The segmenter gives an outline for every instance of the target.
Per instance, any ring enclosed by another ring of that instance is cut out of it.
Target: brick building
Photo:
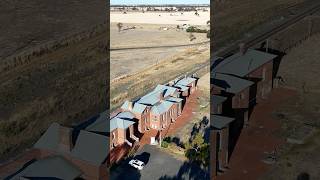
[[[249,102],[250,88],[254,83],[252,82],[232,75],[216,73],[211,74],[211,84],[212,86],[211,91],[212,95],[221,95],[226,97],[227,99],[225,103],[225,113],[230,116],[235,116],[239,124],[247,124],[249,119],[248,117],[249,107]]]
[[[106,136],[84,130],[80,130],[64,127],[54,122],[35,144],[33,148],[39,152],[36,155],[33,160],[27,163],[16,172],[8,177],[10,179],[35,179],[48,178],[69,179],[80,178],[98,180],[108,180],[107,156],[108,157],[109,138]]]
[[[125,101],[121,107],[119,113],[110,119],[110,128],[111,142],[110,144],[111,152],[116,149],[124,144],[128,144],[130,147],[134,143],[138,144],[139,140],[134,134],[144,135],[142,134],[152,129],[160,131],[168,128],[171,123],[174,123],[181,114],[184,106],[184,103],[188,98],[196,89],[197,79],[192,77],[184,77],[184,78],[173,81],[165,85],[158,85],[151,92],[134,101]],[[125,112],[126,116],[121,115]]]
[[[249,80],[255,83],[251,90],[250,94],[250,98],[251,102],[255,101],[259,102],[260,100],[264,98],[271,92],[273,79],[273,66],[274,60],[277,56],[272,54],[252,49],[248,49],[247,51],[242,50],[242,52],[237,53],[225,59],[214,68],[214,72],[218,73],[227,74],[233,75],[239,77]]]
[[[212,102],[211,113],[211,132],[210,137],[211,154],[210,159],[212,163],[211,172],[211,179],[215,179],[217,172],[224,171],[228,164],[228,159],[234,148],[243,126],[249,124],[250,113],[254,106],[268,96],[271,91],[273,84],[273,61],[278,56],[252,49],[246,50],[240,47],[240,52],[226,58],[225,59],[221,58],[215,59],[214,66],[211,72],[211,94],[212,100],[217,102]]]
[[[211,171],[211,176],[214,177],[216,176],[218,171],[225,171],[228,166],[229,158],[229,129],[230,123],[234,121],[234,118],[232,118],[220,115],[212,115],[210,124],[211,128],[210,135],[210,143],[211,149],[210,153]]]

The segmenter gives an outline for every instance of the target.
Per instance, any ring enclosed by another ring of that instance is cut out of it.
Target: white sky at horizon
[[[119,4],[124,5],[141,4],[175,4],[210,4],[210,0],[110,0],[110,4],[113,5]]]

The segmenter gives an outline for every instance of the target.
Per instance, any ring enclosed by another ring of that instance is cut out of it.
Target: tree
[[[189,142],[185,144],[186,150],[185,155],[189,160],[194,161],[207,165],[209,164],[209,147],[210,147],[208,143],[205,143],[203,136],[199,133],[197,133],[194,137],[194,138],[189,141]]]
[[[120,32],[123,26],[123,25],[120,21],[118,24],[117,22],[118,32]]]

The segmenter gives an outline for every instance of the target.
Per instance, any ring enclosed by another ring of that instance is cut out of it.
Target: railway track
[[[153,49],[164,48],[168,48],[185,47],[190,47],[195,46],[202,45],[210,43],[209,39],[208,41],[201,42],[192,44],[188,44],[176,45],[171,45],[155,46],[151,46],[139,47],[135,47],[119,48],[110,48],[110,51],[117,51],[128,50],[132,50],[149,49]]]
[[[320,10],[320,4],[318,0],[314,0],[316,1],[308,1],[308,5],[312,5],[314,4],[316,5],[301,12],[297,12],[301,6],[305,5],[306,4],[301,5],[301,4],[288,7],[288,13],[289,11],[291,17],[283,23],[269,29],[264,32],[257,35],[244,41],[243,42],[247,48],[255,45],[265,41],[271,36],[285,29],[301,20],[307,16],[311,15],[316,12]],[[215,54],[214,55],[214,56],[219,57],[226,57],[238,51],[239,47],[238,44],[233,44],[233,45]],[[213,62],[210,64],[213,65]]]

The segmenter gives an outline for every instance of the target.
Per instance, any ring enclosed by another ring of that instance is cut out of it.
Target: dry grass
[[[5,73],[0,75],[0,159],[2,160],[12,156],[26,148],[31,146],[48,127],[52,122],[56,122],[66,125],[71,125],[105,110],[107,103],[106,91],[107,87],[107,62],[105,59],[105,51],[98,45],[104,40],[105,34],[100,34],[90,39],[80,42],[76,44],[39,57],[33,60],[33,63],[17,67]]]
[[[231,0],[216,6],[215,17],[215,47],[219,48],[227,44],[244,37],[245,34],[256,27],[257,27],[263,23],[267,22],[274,18],[278,18],[281,14],[283,10],[292,5],[306,1],[304,0],[279,0],[275,1],[263,0],[258,1],[250,0],[240,0],[242,1],[235,0]]]
[[[135,74],[131,75],[112,83],[111,88],[110,94],[111,104],[111,109],[118,107],[123,102],[127,99],[131,99],[144,94],[159,83],[165,83],[171,80],[177,76],[193,70],[195,66],[203,64],[208,62],[209,58],[209,50],[200,50],[196,48],[192,48],[185,51],[181,53],[176,55],[173,59],[181,58],[183,60],[172,62],[172,60],[164,60],[160,63],[152,66],[142,71]],[[201,53],[195,57],[190,57],[189,54],[192,53],[197,53]]]

